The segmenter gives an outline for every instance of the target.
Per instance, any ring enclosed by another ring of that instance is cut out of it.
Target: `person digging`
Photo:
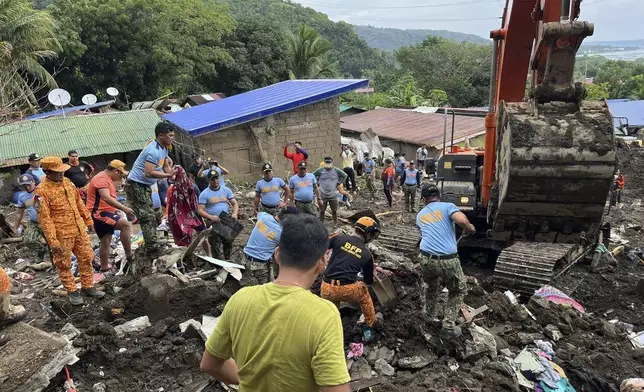
[[[374,341],[373,327],[376,322],[375,309],[370,295],[368,286],[373,283],[374,266],[372,253],[367,249],[366,244],[379,237],[380,231],[379,225],[372,217],[362,217],[355,222],[355,235],[340,235],[332,237],[329,243],[329,247],[332,251],[328,265],[325,271],[321,288],[321,296],[337,305],[341,302],[359,303],[367,326],[363,329],[363,339],[367,342]],[[363,274],[363,279],[359,281],[358,274]]]

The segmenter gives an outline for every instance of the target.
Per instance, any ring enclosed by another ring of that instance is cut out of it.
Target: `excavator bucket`
[[[562,102],[534,103],[500,103],[498,112],[496,178],[488,211],[488,219],[492,224],[491,238],[506,241],[529,241],[557,243],[572,243],[583,233],[593,234],[598,230],[613,177],[616,157],[612,119],[605,102],[588,102],[579,104]]]

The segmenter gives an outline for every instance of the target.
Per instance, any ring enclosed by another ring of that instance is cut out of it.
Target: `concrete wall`
[[[317,167],[325,156],[333,156],[339,166],[340,152],[340,114],[338,110],[338,99],[334,98],[287,112],[282,113],[248,124],[240,125],[194,138],[195,147],[204,151],[202,156],[216,158],[220,164],[230,171],[229,179],[254,183],[261,177],[262,158],[251,129],[259,136],[262,148],[273,166],[276,175],[286,180],[293,174],[291,161],[282,156],[284,145],[290,141],[300,141],[309,153],[308,161],[312,167],[310,171]]]

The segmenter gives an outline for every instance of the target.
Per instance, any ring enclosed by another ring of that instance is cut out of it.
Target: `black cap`
[[[298,168],[307,168],[307,165],[305,161],[302,161],[298,163]]]
[[[333,162],[333,158],[329,156],[328,156],[324,158],[324,162],[327,163],[331,163]]]
[[[211,170],[209,173],[208,178],[209,180],[215,178],[219,178],[220,176],[219,172],[215,170]]]
[[[429,197],[440,196],[440,191],[436,185],[432,184],[424,184],[422,188],[421,193],[421,197]]]
[[[41,160],[41,158],[38,153],[33,153],[29,155],[28,161],[37,161]]]
[[[265,172],[268,171],[272,171],[273,169],[272,165],[269,163],[265,163],[263,166],[262,170]]]

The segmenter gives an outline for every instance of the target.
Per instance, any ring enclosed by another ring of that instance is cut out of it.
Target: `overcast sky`
[[[352,24],[409,29],[442,29],[476,34],[487,38],[490,30],[499,27],[498,18],[502,12],[504,0],[294,0],[299,3],[327,14],[334,21],[342,20]],[[644,39],[644,0],[585,0],[582,4],[581,19],[595,23],[595,35],[588,41]]]

